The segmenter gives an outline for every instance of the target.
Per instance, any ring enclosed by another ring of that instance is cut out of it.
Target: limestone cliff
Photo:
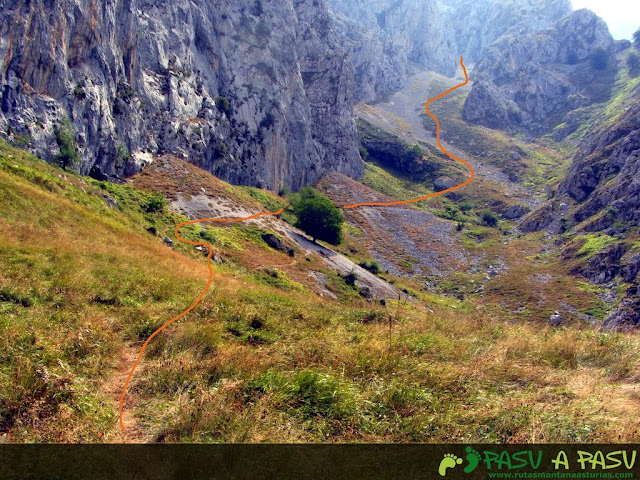
[[[541,209],[529,216],[521,226],[526,231],[542,229],[557,233],[569,230],[579,234],[590,232],[603,233],[614,239],[615,243],[604,248],[586,261],[579,259],[572,272],[583,277],[596,284],[627,284],[626,292],[611,315],[603,323],[603,328],[623,328],[640,325],[638,290],[640,283],[640,256],[636,231],[640,224],[640,87],[633,88],[610,102],[605,114],[594,116],[594,124],[585,134],[573,159],[571,167],[552,199]],[[576,255],[569,246],[569,259]]]
[[[570,0],[516,0],[508,2],[501,0],[446,0],[441,2],[433,0],[328,0],[332,13],[340,32],[343,45],[349,51],[356,70],[356,100],[373,101],[399,89],[407,77],[410,63],[450,76],[457,72],[459,55],[464,55],[466,63],[470,65],[477,61],[492,42],[507,32],[532,33],[547,27],[554,22],[571,13]]]
[[[285,185],[295,189],[318,178],[331,168],[357,178],[363,170],[352,112],[353,69],[336,37],[323,0],[246,1],[178,0],[166,3],[153,0],[33,0],[4,0],[0,14],[0,133],[27,144],[33,152],[51,161],[59,148],[54,131],[68,116],[82,161],[78,166],[80,172],[111,176],[126,176],[136,172],[157,153],[173,153],[230,182],[275,188]]]
[[[496,40],[504,35],[524,35],[537,32],[549,27],[554,23],[571,14],[572,8],[570,0],[518,0],[514,1],[494,0],[443,0],[446,24],[451,26],[455,36],[457,53],[464,56],[469,65],[479,61],[489,46]]]
[[[465,120],[487,126],[511,131],[526,130],[533,134],[543,133],[560,124],[567,113],[577,108],[607,99],[615,79],[616,63],[610,60],[614,53],[616,46],[604,21],[588,10],[578,10],[549,28],[537,33],[525,35],[513,33],[505,34],[491,45],[473,70],[474,86],[465,103],[463,113]]]

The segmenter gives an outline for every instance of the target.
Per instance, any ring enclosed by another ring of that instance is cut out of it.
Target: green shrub
[[[305,187],[299,192],[298,196],[299,200],[294,204],[294,211],[298,219],[295,226],[302,229],[316,241],[318,239],[323,240],[335,245],[341,244],[342,238],[342,226],[344,223],[344,217],[340,209],[334,206],[330,199],[310,187]]]
[[[353,272],[351,272],[344,277],[345,283],[349,286],[353,287],[358,279],[357,274]]]
[[[481,212],[480,216],[482,225],[484,225],[488,227],[496,227],[498,224],[498,219],[497,215],[492,212],[488,210],[485,210]]]
[[[457,220],[459,216],[460,212],[460,210],[456,207],[452,205],[446,204],[445,207],[445,212],[442,216],[445,218],[452,220]]]
[[[130,160],[131,156],[126,146],[121,142],[120,142],[117,149],[117,158],[116,163],[117,167],[122,168],[126,165],[126,163]]]
[[[371,272],[371,273],[378,274],[381,270],[381,268],[377,261],[373,260],[369,261],[364,261],[359,264],[361,267]]]
[[[161,211],[167,206],[167,202],[162,194],[151,194],[148,198],[143,204],[142,207],[149,213],[153,213]]]
[[[473,209],[473,205],[472,203],[468,201],[465,201],[459,205],[459,209],[463,212],[465,212],[465,213],[470,211]]]
[[[285,185],[284,185],[282,186],[281,186],[278,192],[278,195],[281,197],[285,197],[290,195],[291,193],[291,192],[290,188]]]
[[[362,145],[360,145],[359,148],[360,155],[363,160],[366,161],[368,160],[370,155],[367,149],[367,148]]]
[[[84,90],[84,81],[82,81],[75,86],[73,91],[75,98],[79,100],[83,100],[86,99],[86,93]]]
[[[407,148],[405,152],[405,153],[409,158],[414,159],[414,160],[422,157],[425,153],[424,149],[418,144],[413,144],[412,146]]]
[[[222,143],[217,144],[214,151],[214,156],[217,158],[225,158],[228,154],[228,147],[226,143],[224,142],[220,142]]]
[[[229,102],[227,98],[221,95],[215,99],[215,101],[216,105],[221,112],[225,113],[228,117],[231,113],[231,107]]]
[[[79,161],[79,157],[73,132],[70,120],[65,116],[60,123],[54,127],[54,132],[60,151],[56,156],[56,160],[65,170]]]

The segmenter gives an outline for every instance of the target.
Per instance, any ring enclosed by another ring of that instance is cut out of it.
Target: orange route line
[[[121,392],[119,403],[120,425],[123,431],[126,429],[123,420],[124,401],[127,388],[147,346],[152,339],[170,325],[184,316],[199,304],[211,285],[213,278],[213,271],[211,265],[211,258],[213,251],[212,245],[206,242],[195,242],[184,239],[179,235],[178,231],[182,226],[206,222],[240,222],[266,215],[278,215],[283,212],[282,208],[276,212],[263,212],[248,217],[235,219],[227,219],[209,218],[183,222],[177,225],[174,231],[176,238],[185,243],[200,246],[206,246],[209,251],[207,258],[207,265],[209,272],[209,277],[206,285],[194,302],[188,308],[178,315],[165,323],[151,334],[143,344]],[[473,181],[475,174],[474,170],[468,162],[449,153],[442,145],[440,139],[440,124],[438,118],[429,111],[429,104],[433,101],[440,99],[457,89],[467,84],[469,80],[467,72],[463,62],[463,57],[460,57],[460,64],[464,72],[465,78],[464,82],[451,88],[443,93],[428,100],[425,105],[426,112],[435,122],[437,127],[436,134],[437,143],[441,151],[451,158],[465,165],[470,170],[470,178],[465,182],[442,191],[436,192],[414,199],[390,202],[369,202],[359,203],[342,207],[348,209],[365,206],[388,206],[413,203],[450,192],[465,186]]]
[[[464,86],[468,83],[469,79],[466,69],[463,63],[463,57],[460,57],[460,64],[464,72],[465,78],[464,82],[451,88],[439,95],[428,100],[425,105],[425,111],[436,122],[436,137],[438,146],[442,152],[452,159],[464,164],[470,170],[470,176],[468,180],[456,186],[437,192],[432,193],[418,198],[407,200],[387,202],[366,202],[349,205],[342,207],[345,209],[350,209],[365,206],[388,206],[413,203],[437,196],[459,189],[471,183],[475,176],[475,172],[473,168],[468,162],[453,155],[446,150],[441,144],[440,135],[441,127],[438,119],[429,109],[429,104],[434,101],[442,98],[455,90]]]
[[[181,241],[188,244],[207,247],[209,251],[207,258],[207,265],[209,272],[209,277],[206,285],[194,302],[188,308],[178,315],[165,323],[151,334],[144,343],[141,348],[134,364],[131,369],[122,391],[119,402],[120,424],[123,431],[126,429],[123,421],[123,414],[124,400],[128,386],[147,346],[152,339],[167,327],[184,316],[198,305],[211,285],[213,278],[213,270],[211,266],[211,259],[213,251],[212,245],[206,242],[196,242],[185,239],[179,235],[178,231],[182,226],[206,222],[240,222],[253,219],[265,215],[278,215],[283,212],[282,208],[276,212],[263,212],[248,217],[235,219],[225,219],[209,218],[183,222],[176,226],[174,232],[176,237]]]

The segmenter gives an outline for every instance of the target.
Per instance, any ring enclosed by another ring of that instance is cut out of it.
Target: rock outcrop
[[[582,276],[596,284],[628,284],[626,293],[611,315],[603,323],[602,328],[609,329],[623,328],[640,325],[640,301],[637,297],[640,266],[640,255],[629,233],[640,226],[640,101],[640,86],[622,95],[615,103],[622,111],[606,107],[609,113],[587,131],[573,159],[572,165],[567,175],[561,183],[553,199],[527,219],[520,227],[526,231],[545,229],[558,233],[572,227],[581,232],[600,232],[616,237],[620,240],[584,261],[578,261],[572,272]]]
[[[443,2],[432,0],[329,0],[330,8],[341,35],[343,45],[350,53],[356,72],[356,99],[367,102],[374,101],[401,88],[410,70],[410,62],[448,76],[453,76],[457,69],[459,56],[464,55],[466,63],[470,65],[480,59],[483,52],[492,42],[507,32],[512,31],[521,34],[535,32],[548,26],[571,12],[570,0],[516,0],[509,2],[490,0],[447,0]]]
[[[568,196],[578,205],[572,213],[572,222],[576,224],[584,222],[584,231],[600,231],[610,229],[615,225],[628,228],[640,226],[640,103],[636,101],[625,107],[625,111],[616,119],[610,123],[595,127],[585,136],[585,140],[574,157],[571,169],[558,190],[560,198]],[[633,98],[640,99],[640,88],[638,88]]]
[[[611,60],[615,51],[615,44],[604,21],[588,10],[578,10],[546,29],[537,33],[522,35],[514,30],[502,36],[491,45],[473,70],[474,85],[464,105],[463,116],[467,121],[510,131],[524,130],[536,134],[544,133],[562,122],[567,113],[579,107],[606,99],[612,88],[616,71],[616,62]]]
[[[356,100],[370,102],[382,97],[386,94],[401,89],[408,74],[408,61],[407,40],[401,36],[393,36],[382,29],[371,6],[370,2],[345,2],[336,0],[331,2],[333,18],[340,36],[341,45],[348,51],[355,70],[355,85],[354,96]]]
[[[602,322],[601,330],[616,330],[633,328],[637,328],[640,324],[640,287],[636,285],[630,287],[617,309]]]
[[[152,0],[63,0],[51,3],[37,0],[30,2],[4,2],[0,17],[0,133],[26,144],[33,153],[52,161],[59,147],[54,130],[69,118],[81,160],[78,171],[108,178],[132,175],[159,153],[171,153],[188,160],[227,181],[276,189],[285,185],[294,189],[317,180],[332,168],[355,178],[363,172],[352,108],[353,68],[339,42],[323,0],[249,1],[245,2],[190,0],[159,2]]]
[[[524,35],[536,32],[549,27],[555,22],[569,15],[573,10],[570,0],[549,0],[545,1],[527,0],[506,1],[498,0],[443,0],[445,11],[444,15],[446,24],[451,26],[455,34],[455,38],[458,55],[463,55],[470,65],[480,60],[488,47],[496,40],[504,35]]]
[[[425,181],[434,179],[437,173],[448,159],[432,147],[427,145],[410,145],[398,137],[386,131],[382,130],[362,119],[358,119],[357,125],[362,144],[369,158],[387,167],[403,172],[416,181]]]

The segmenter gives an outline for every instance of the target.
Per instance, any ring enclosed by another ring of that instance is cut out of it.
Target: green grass
[[[395,200],[403,200],[417,198],[433,192],[423,184],[418,183],[409,179],[402,179],[398,173],[391,174],[387,169],[370,162],[365,163],[365,170],[364,175],[361,181],[365,185]]]
[[[576,253],[577,257],[582,257],[589,258],[603,250],[606,247],[616,242],[615,238],[605,234],[589,234],[575,237],[575,240],[585,241]]]
[[[238,226],[184,229],[187,236],[210,239],[226,262],[214,266],[214,283],[200,306],[152,340],[131,385],[128,406],[145,437],[158,442],[426,442],[632,441],[639,425],[629,412],[636,408],[635,397],[622,385],[632,385],[638,373],[640,342],[635,335],[603,334],[587,329],[551,329],[537,319],[510,324],[488,315],[484,305],[421,288],[409,279],[397,279],[396,286],[411,292],[416,302],[388,300],[386,307],[364,299],[338,275],[322,269],[317,259],[292,258],[265,246],[258,227]],[[176,243],[174,250],[162,243],[162,232],[184,218],[166,209],[149,213],[144,207],[148,194],[126,185],[101,184],[51,166],[0,142],[0,202],[3,206],[0,243],[0,430],[7,442],[94,442],[118,440],[116,376],[125,346],[136,349],[157,326],[181,312],[198,295],[208,274],[202,253]],[[338,300],[325,299],[308,289],[307,264],[327,275]],[[472,288],[460,278],[442,286],[449,294]],[[484,244],[500,233],[493,229],[473,228],[470,241],[490,230]],[[104,192],[116,199],[122,209],[108,208]],[[159,230],[155,236],[145,230],[152,224]]]

